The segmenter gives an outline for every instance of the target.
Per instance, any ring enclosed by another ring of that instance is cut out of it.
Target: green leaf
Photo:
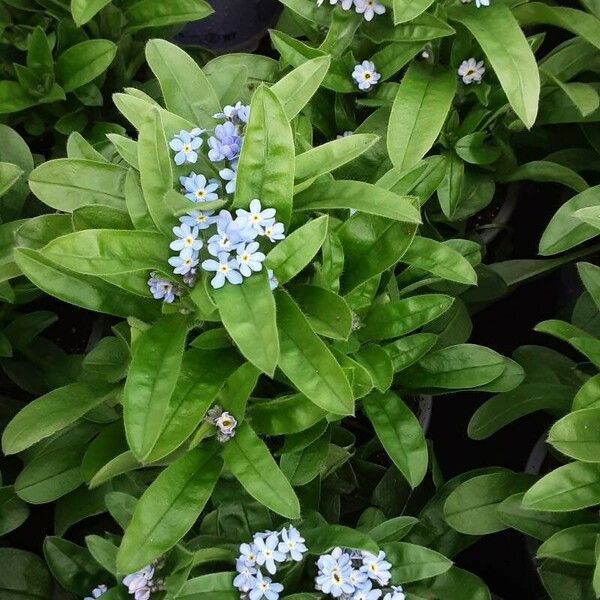
[[[181,367],[184,345],[187,332],[187,319],[176,314],[162,319],[141,334],[135,345],[132,359],[123,394],[124,420],[128,443],[134,454],[142,461],[149,455],[160,434],[170,399],[174,391]]]
[[[405,337],[388,344],[382,347],[390,357],[395,374],[410,366],[419,360],[429,352],[436,344],[438,336],[431,333],[418,333],[413,335]]]
[[[40,200],[52,208],[65,212],[71,212],[77,208],[92,204],[100,204],[122,209],[126,207],[123,189],[125,178],[127,171],[119,166],[109,163],[79,159],[58,159],[43,163],[32,172],[29,179],[29,183],[32,191]]]
[[[589,408],[572,412],[555,423],[551,428],[548,435],[547,441],[561,453],[577,460],[594,463],[600,462],[600,408]]]
[[[265,87],[260,87],[254,94],[251,105],[249,122],[246,127],[237,174],[234,208],[247,208],[250,201],[255,198],[260,199],[263,208],[274,208],[277,212],[277,219],[287,227],[291,216],[292,204],[295,153],[292,132],[286,115],[282,106],[274,92]]]
[[[203,19],[214,12],[211,6],[204,0],[171,0],[167,3],[157,3],[153,0],[142,0],[129,5],[125,11],[125,18],[127,22],[126,30],[130,32],[148,28],[161,27]]]
[[[394,24],[396,25],[410,21],[424,12],[433,2],[433,0],[393,0],[393,10]]]
[[[428,451],[421,425],[415,415],[397,395],[392,392],[384,393],[373,392],[362,400],[363,406],[376,431],[377,436],[388,454],[396,466],[404,476],[412,488],[417,487],[426,475],[428,463]]]
[[[327,456],[329,449],[329,432],[327,432],[300,450],[292,452],[283,453],[280,462],[281,469],[293,486],[300,486],[308,484],[318,476],[326,462]]]
[[[514,111],[529,129],[533,126],[537,116],[540,88],[540,78],[535,58],[522,30],[507,5],[496,3],[487,10],[460,10],[464,7],[453,7],[448,12],[449,18],[464,25],[477,40],[493,69]]]
[[[296,117],[301,110],[305,107],[319,87],[329,68],[331,60],[331,56],[322,56],[307,61],[286,75],[278,81],[271,87],[271,91],[275,93],[279,100],[289,121]]]
[[[401,83],[394,101],[390,117],[387,140],[388,151],[394,167],[404,170],[414,166],[433,146],[444,124],[456,91],[456,74],[451,70],[414,62],[408,69]]]
[[[165,40],[153,39],[146,46],[146,58],[149,65],[159,82],[163,96],[166,108],[201,127],[214,127],[214,120],[213,115],[221,111],[220,103],[209,81],[203,71],[191,57],[177,46]],[[198,90],[203,90],[199,95]]]
[[[573,216],[596,229],[600,229],[600,206],[591,206],[576,210],[573,214]]]
[[[364,153],[379,140],[378,136],[371,134],[353,134],[353,135],[340,138],[311,149],[297,156],[295,166],[295,180],[302,181],[328,173],[349,162]]]
[[[134,572],[171,549],[193,526],[211,495],[222,469],[222,462],[219,456],[220,448],[217,441],[191,451],[174,462],[161,473],[144,493],[137,504],[131,521],[125,531],[117,556],[117,568],[120,573]]]
[[[115,337],[105,337],[99,341],[97,345],[87,354],[83,360],[82,366],[85,372],[102,379],[110,383],[115,383],[125,378],[129,367],[130,357],[130,352],[126,342],[123,339]]]
[[[399,377],[402,384],[411,388],[431,388],[464,389],[486,385],[504,373],[505,366],[502,356],[490,349],[473,344],[459,344],[438,350],[427,355],[415,365],[403,371]]]
[[[300,505],[292,486],[276,464],[267,447],[247,423],[243,423],[236,429],[236,435],[225,444],[223,451],[223,455],[226,466],[251,496],[276,513],[290,519],[296,519],[300,517]]]
[[[360,364],[368,371],[373,383],[374,387],[381,392],[385,392],[391,387],[393,379],[393,367],[391,359],[386,351],[380,346],[373,344],[369,344],[361,347],[355,355]]]
[[[428,548],[405,542],[393,542],[388,544],[383,545],[383,549],[386,554],[386,559],[393,564],[391,571],[393,584],[403,584],[429,578],[444,573],[450,569],[453,562],[441,554]]]
[[[328,227],[328,216],[324,215],[305,224],[294,231],[282,241],[277,244],[267,255],[265,265],[274,271],[275,276],[280,284],[285,284],[304,269],[318,252],[324,242]]]
[[[112,0],[71,0],[70,7],[71,12],[76,25],[81,27],[88,22],[103,8]]]
[[[420,41],[425,42],[453,35],[455,31],[446,21],[439,18],[430,13],[424,12],[409,22],[394,26],[392,18],[385,16],[381,16],[364,25],[363,30],[366,36],[373,41],[377,43],[385,41],[410,42]]]
[[[3,196],[19,179],[23,173],[22,169],[17,165],[2,162],[0,165],[0,196]]]
[[[476,476],[462,483],[450,493],[444,504],[444,516],[449,525],[459,532],[471,535],[483,535],[503,530],[507,527],[497,514],[497,505],[511,495],[525,491],[535,479],[533,475],[508,471],[502,471],[496,473],[492,473]]]
[[[591,463],[573,462],[558,468],[543,477],[528,490],[523,499],[523,507],[541,510],[548,510],[560,512],[574,510],[594,506],[600,502],[600,465]]]
[[[554,162],[548,161],[532,161],[520,166],[508,176],[504,180],[509,182],[525,180],[529,180],[543,182],[552,182],[564,185],[578,192],[582,192],[589,187],[586,181],[577,173],[569,168]]]
[[[29,514],[29,510],[26,504],[16,495],[12,486],[0,487],[0,536],[4,536],[22,525],[26,520]]]
[[[600,374],[596,374],[585,382],[581,387],[573,399],[572,410],[577,410],[594,407],[600,405]]]
[[[275,302],[265,273],[263,272],[246,279],[241,285],[226,285],[212,293],[224,326],[243,356],[261,371],[272,376],[275,370],[279,356],[279,342],[276,325],[275,308]]]
[[[99,229],[78,231],[55,239],[42,249],[43,256],[64,268],[80,273],[92,275],[110,275],[129,272],[136,270],[150,270],[161,267],[167,262],[169,255],[168,243],[162,235],[155,232]]]
[[[234,573],[226,572],[218,572],[199,576],[191,579],[185,582],[177,596],[178,600],[238,600],[239,594],[233,586]]]
[[[319,555],[327,552],[338,546],[351,549],[362,550],[376,554],[379,550],[377,545],[370,535],[355,529],[340,525],[322,525],[318,527],[310,529],[305,529],[302,533],[305,538],[308,551],[311,555]]]
[[[600,267],[587,262],[579,262],[577,265],[577,269],[580,277],[587,291],[600,311]]]
[[[17,549],[4,547],[0,549],[0,563],[3,567],[0,571],[0,589],[4,598],[8,600],[15,600],[19,598],[23,600],[50,600],[53,595],[53,583],[42,559],[32,553]]]
[[[54,390],[36,399],[23,408],[8,424],[4,430],[2,437],[2,447],[4,454],[15,454],[24,450],[41,440],[46,438],[68,426],[113,395],[111,388],[97,384],[91,385],[80,383],[75,383]]]
[[[475,285],[477,281],[477,274],[467,259],[459,252],[446,243],[439,242],[428,238],[416,236],[411,245],[403,255],[402,261],[416,268],[421,269],[445,280],[468,285]]]
[[[278,366],[292,382],[296,388],[318,406],[329,412],[342,415],[354,413],[354,401],[351,388],[342,369],[330,351],[315,333],[297,305],[285,291],[277,289],[276,294],[278,313],[278,327],[281,350]]]
[[[430,594],[434,594],[434,597],[443,598],[465,597],[471,600],[491,600],[490,592],[485,583],[478,576],[453,566],[448,571],[428,581],[411,586],[411,593],[415,598],[423,596],[426,597]]]
[[[301,211],[345,208],[389,218],[409,223],[420,223],[419,211],[412,204],[413,198],[409,196],[401,196],[368,183],[356,181],[325,181],[314,184],[304,191],[294,196],[294,208]]]
[[[537,557],[542,558],[554,558],[566,562],[584,565],[596,565],[595,550],[597,536],[600,534],[600,525],[591,523],[573,526],[558,532],[541,544],[537,551]]]
[[[539,253],[544,256],[553,255],[565,251],[598,235],[597,229],[577,218],[574,213],[580,209],[597,205],[600,186],[595,186],[584,191],[571,198],[561,206],[552,218],[542,235],[539,246]]]
[[[253,404],[249,409],[248,416],[252,423],[253,427],[257,432],[269,435],[278,435],[298,433],[310,428],[325,417],[325,411],[300,394],[285,396],[271,399],[267,402]]]
[[[85,542],[88,549],[94,560],[110,573],[116,576],[117,572],[116,563],[116,557],[118,549],[112,542],[97,535],[89,535],[85,537]]]
[[[390,542],[400,541],[418,521],[417,517],[405,516],[399,516],[384,521],[370,529],[368,532],[375,542],[379,544]]]
[[[109,40],[96,39],[85,41],[70,47],[58,57],[55,66],[57,81],[67,93],[77,89],[92,81],[106,71],[116,56],[117,46]]]
[[[364,327],[359,330],[359,338],[364,341],[388,339],[405,335],[436,319],[447,311],[452,306],[454,299],[449,296],[441,294],[426,294],[398,300],[383,304],[377,304],[372,307],[367,316]]]

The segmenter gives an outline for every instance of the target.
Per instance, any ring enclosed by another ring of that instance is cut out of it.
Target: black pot
[[[276,0],[208,0],[215,10],[211,16],[203,20],[188,23],[184,28],[173,40],[177,43],[183,45],[196,45],[201,46],[217,54],[221,54],[233,52],[252,52],[257,49],[268,28],[274,25],[282,9],[282,5]]]

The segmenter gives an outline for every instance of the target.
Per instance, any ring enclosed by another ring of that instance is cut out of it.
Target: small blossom
[[[264,597],[268,600],[278,600],[280,594],[283,590],[283,585],[278,583],[273,583],[271,579],[267,577],[263,577],[262,573],[259,571],[256,576],[256,585],[249,593],[250,600],[259,600]]]
[[[190,269],[190,271],[183,276],[183,283],[190,287],[194,287],[195,284],[197,279],[197,268],[193,267],[195,268]]]
[[[178,238],[170,243],[170,248],[175,251],[181,252],[183,257],[184,256],[188,257],[197,252],[202,248],[202,241],[198,238],[199,230],[196,226],[192,227],[183,222],[181,226],[173,228],[173,233]]]
[[[361,90],[368,90],[378,82],[381,76],[377,71],[373,62],[366,60],[359,64],[357,64],[354,69],[352,76]]]
[[[336,139],[339,139],[351,136],[352,134],[353,136],[353,131],[349,131],[349,130],[341,133],[336,136]]]
[[[233,167],[233,162],[230,168],[225,168],[220,170],[219,174],[222,179],[227,182],[225,187],[226,192],[230,194],[235,192],[236,186],[237,171]]]
[[[194,202],[210,202],[218,199],[218,194],[214,193],[220,184],[214,181],[208,182],[205,176],[200,174],[198,175],[192,172],[189,177],[180,177],[180,181],[185,191],[185,197]]]
[[[239,100],[234,106],[230,105],[225,106],[222,113],[218,113],[212,116],[218,119],[226,119],[230,120],[235,123],[242,123],[247,124],[249,117],[249,113],[250,107],[246,105],[243,105]]]
[[[346,594],[350,594],[354,591],[354,587],[350,581],[352,570],[351,559],[349,554],[337,547],[329,554],[320,556],[317,562],[319,572],[315,581],[318,589],[326,594],[330,594],[336,598]]]
[[[190,227],[195,227],[200,230],[207,229],[211,225],[217,222],[217,217],[214,217],[214,211],[189,211],[186,215],[179,218],[180,222]]]
[[[151,565],[147,565],[141,569],[141,570],[127,576],[123,579],[122,583],[128,587],[129,594],[136,594],[136,600],[140,600],[137,596],[137,592],[141,590],[143,596],[148,589],[148,596],[149,594],[149,589],[152,584],[152,579],[154,575],[154,567]]]
[[[257,572],[255,568],[247,565],[241,558],[236,561],[236,570],[238,573],[234,579],[233,584],[239,591],[246,593],[253,589],[257,585],[257,580],[255,576]]]
[[[349,580],[356,590],[362,589],[369,581],[368,575],[364,572],[358,569],[352,569],[352,570],[349,576]]]
[[[208,243],[208,249],[209,253],[215,256],[222,252],[229,252],[236,249],[240,245],[254,240],[258,233],[250,224],[247,220],[238,217],[234,219],[229,211],[221,210],[217,219],[217,233],[209,238]]]
[[[192,254],[185,254],[182,251],[182,255],[174,257],[169,258],[168,262],[173,268],[174,274],[182,275],[186,275],[190,273],[193,268],[197,266],[199,261],[196,253]]]
[[[196,152],[200,147],[204,141],[199,137],[203,132],[203,130],[197,128],[189,132],[183,130],[173,138],[169,144],[172,150],[177,153],[174,158],[175,164],[179,166],[185,163],[196,163],[198,158],[198,153]]]
[[[390,569],[393,565],[385,560],[385,553],[381,550],[377,556],[367,552],[363,552],[363,565],[361,566],[361,570],[367,573],[368,577],[383,586],[388,584],[391,577]]]
[[[264,230],[264,234],[270,241],[274,243],[276,241],[281,240],[285,238],[284,227],[282,223],[277,223],[267,226]]]
[[[218,162],[226,159],[233,160],[238,157],[241,149],[242,139],[233,123],[229,121],[215,127],[215,135],[208,138],[208,144],[210,148],[208,155],[209,159],[213,162]]]
[[[95,600],[105,593],[106,593],[108,589],[106,585],[105,584],[101,584],[94,588],[91,593],[91,597],[87,597],[83,600]]]
[[[265,226],[272,226],[275,222],[275,218],[276,210],[272,208],[267,208],[262,211],[261,203],[259,199],[254,199],[250,202],[249,211],[242,209],[237,209],[236,212],[237,216],[248,221],[248,222],[253,229],[262,234]]]
[[[374,18],[375,14],[380,15],[386,12],[385,6],[375,0],[354,0],[355,8],[356,13],[363,14],[366,21],[370,21]]]
[[[462,79],[463,83],[467,85],[473,82],[480,82],[485,71],[484,62],[482,61],[477,62],[475,58],[472,57],[467,60],[463,61],[458,70],[458,74]]]
[[[402,586],[398,585],[399,586],[391,586],[392,591],[385,594],[383,600],[407,600],[404,592]]]
[[[347,11],[351,9],[353,4],[354,0],[341,0],[340,4],[342,9]],[[338,0],[329,0],[330,5],[334,5],[338,4]],[[321,6],[323,2],[323,0],[317,0],[317,6]]]
[[[280,552],[287,555],[294,561],[298,562],[302,560],[304,554],[307,550],[304,539],[296,528],[291,525],[288,529],[284,528],[281,533],[282,539],[278,546],[279,553]]]
[[[259,272],[262,268],[262,263],[266,257],[264,253],[258,251],[259,247],[258,242],[251,242],[251,243],[239,246],[238,245],[236,258],[239,269],[243,276],[248,277],[254,272]]]
[[[243,559],[246,565],[250,566],[254,566],[256,563],[257,551],[256,547],[252,544],[244,543],[240,545],[240,559]]]
[[[485,7],[490,6],[490,0],[475,0],[476,8]]]
[[[381,589],[372,589],[372,583],[369,579],[360,589],[356,591],[352,597],[352,600],[377,600],[381,597],[382,593]]]
[[[151,278],[147,281],[151,293],[154,299],[161,300],[168,304],[172,303],[179,294],[178,290],[174,284],[166,280],[162,279],[156,277],[156,273],[151,273]]]
[[[218,260],[210,259],[203,261],[202,268],[206,271],[216,273],[211,282],[212,287],[216,289],[222,288],[226,281],[235,285],[242,283],[243,277],[237,269],[237,262],[234,260],[230,260],[227,252],[222,252],[218,254]]]
[[[273,270],[269,269],[267,269],[267,274],[270,287],[271,290],[273,291],[277,288],[279,284],[278,280],[274,274]]]
[[[275,574],[277,568],[276,567],[275,562],[281,562],[285,560],[285,555],[277,549],[278,542],[278,538],[276,534],[271,534],[266,539],[256,536],[254,539],[254,545],[257,551],[257,564],[265,567],[270,574]]]
[[[225,442],[235,436],[235,429],[237,425],[237,421],[230,413],[225,411],[219,417],[216,421],[215,424],[218,430],[217,437],[220,442]]]

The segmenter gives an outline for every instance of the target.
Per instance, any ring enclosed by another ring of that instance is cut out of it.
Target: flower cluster
[[[108,590],[107,586],[103,584],[101,584],[94,588],[91,593],[91,596],[84,598],[84,600],[96,600],[101,596],[107,592]]]
[[[473,82],[480,83],[485,72],[484,61],[477,61],[472,57],[462,62],[457,72],[465,85],[471,84]]]
[[[237,421],[229,412],[224,411],[220,406],[216,405],[208,411],[205,417],[205,420],[213,425],[217,428],[217,439],[222,443],[224,443],[235,436],[235,430],[237,426]]]
[[[355,12],[364,16],[365,20],[370,21],[373,19],[376,14],[381,15],[387,12],[385,6],[376,0],[342,0],[339,2],[342,9],[346,11],[350,10],[354,7]],[[334,5],[338,4],[338,0],[329,0],[330,5]],[[317,6],[321,6],[325,0],[317,0]]]
[[[276,575],[280,563],[291,562],[300,562],[307,550],[304,539],[296,528],[290,526],[278,532],[269,531],[255,534],[252,544],[244,543],[240,545],[240,555],[236,562],[237,575],[232,583],[240,591],[242,599],[249,596],[249,600],[260,600],[264,597],[268,600],[278,600],[280,594],[283,590],[283,585],[274,581],[269,577],[263,575],[262,569],[266,570],[270,575]]]
[[[155,577],[155,571],[157,567],[158,561],[155,561],[151,564],[147,565],[140,570],[132,574],[126,576],[122,581],[123,585],[128,586],[128,593],[134,596],[134,600],[148,600],[152,592],[163,590],[163,582]]]
[[[376,68],[373,62],[366,60],[361,63],[356,65],[352,74],[352,76],[360,90],[366,91],[377,84],[381,76],[376,70]]]
[[[154,299],[161,300],[168,304],[172,303],[175,299],[177,297],[181,295],[181,291],[176,285],[169,281],[164,279],[158,278],[156,272],[151,272],[150,278],[147,282],[151,293]]]
[[[330,554],[321,555],[317,561],[318,572],[315,581],[315,589],[336,598],[355,600],[377,600],[385,593],[383,600],[406,600],[401,586],[392,586],[387,588],[391,578],[390,570],[392,566],[386,559],[385,553],[381,550],[377,556],[365,551],[345,551],[336,546]]]

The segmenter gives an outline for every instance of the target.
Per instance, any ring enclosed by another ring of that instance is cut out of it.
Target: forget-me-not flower
[[[89,597],[84,598],[84,600],[96,600],[102,595],[107,592],[108,588],[105,584],[101,584],[94,588],[91,593],[91,596]]]
[[[227,182],[225,186],[226,193],[234,193],[236,188],[236,183],[237,173],[236,168],[232,164],[230,168],[226,168],[219,170],[219,174],[222,179]]]
[[[248,566],[243,559],[239,558],[236,562],[236,570],[238,574],[234,579],[233,584],[239,591],[246,593],[255,587],[257,583],[256,575],[257,571],[254,567]]]
[[[240,558],[244,560],[245,564],[252,566],[256,565],[257,550],[253,544],[244,543],[240,545]]]
[[[226,159],[233,160],[238,157],[241,149],[242,139],[233,123],[228,121],[215,127],[215,135],[208,138],[208,144],[210,148],[208,155],[209,159],[213,162],[218,162]]]
[[[170,247],[172,250],[180,252],[182,257],[190,257],[202,248],[202,240],[198,239],[199,231],[198,227],[195,226],[191,227],[186,223],[182,223],[181,226],[173,228],[173,232],[177,239],[171,242]]]
[[[239,267],[239,269],[243,276],[248,277],[254,272],[259,272],[262,268],[262,263],[266,258],[265,254],[259,251],[259,242],[252,242],[238,246],[236,259]]]
[[[185,163],[196,163],[198,158],[197,150],[201,147],[203,141],[200,137],[204,130],[196,128],[189,132],[181,130],[179,134],[176,134],[169,144],[172,150],[177,153],[174,158],[175,164],[179,166]]]
[[[228,252],[222,252],[217,255],[218,260],[210,259],[203,261],[202,268],[206,271],[215,272],[215,275],[211,281],[211,284],[214,289],[222,288],[226,281],[235,285],[242,283],[243,279],[242,275],[237,269],[237,262],[234,260],[230,260]]]
[[[265,567],[270,574],[274,574],[277,570],[275,562],[281,562],[285,560],[285,555],[277,549],[279,539],[276,534],[271,534],[266,539],[256,536],[253,542],[257,552],[257,564]]]
[[[267,577],[263,577],[262,573],[259,570],[256,576],[256,585],[249,593],[250,600],[259,600],[264,597],[268,600],[278,600],[280,594],[283,590],[283,585],[279,583],[273,583],[271,579]]]
[[[154,299],[161,300],[168,304],[172,303],[177,295],[179,295],[178,291],[175,285],[169,281],[155,277],[157,273],[153,272],[150,278],[147,282],[151,293]]]
[[[385,552],[381,551],[376,556],[368,552],[364,552],[363,555],[361,570],[367,573],[368,577],[383,586],[388,584],[391,577],[390,569],[393,565],[385,560]]]
[[[483,75],[485,72],[484,61],[477,61],[472,57],[462,62],[457,72],[466,86],[474,82],[481,82]]]
[[[212,116],[218,119],[229,119],[235,123],[237,122],[246,124],[248,122],[249,114],[250,107],[241,103],[239,100],[235,105],[229,105],[225,106],[222,113],[218,113]]]
[[[304,554],[307,550],[305,543],[305,539],[301,536],[298,530],[291,525],[288,529],[284,528],[281,533],[282,540],[278,546],[278,550],[282,553],[288,555],[294,561],[298,562],[302,560]]]
[[[285,238],[284,227],[282,223],[274,223],[273,225],[269,225],[264,228],[264,235],[273,243],[277,241]]]
[[[351,9],[353,4],[354,0],[341,0],[340,5],[341,3],[341,8],[346,11]],[[329,0],[330,5],[334,5],[338,4],[338,0]],[[320,6],[323,4],[323,0],[317,0],[317,5]]]
[[[207,229],[211,225],[217,222],[217,217],[213,216],[215,211],[189,211],[186,215],[179,218],[180,222],[191,227],[195,227],[200,230]]]
[[[237,426],[237,421],[229,412],[225,411],[215,420],[215,425],[217,428],[217,439],[223,443],[235,436],[235,430]]]
[[[356,65],[352,74],[353,78],[357,84],[360,90],[368,90],[378,82],[381,76],[376,70],[374,63],[365,59],[362,63]]]
[[[128,593],[134,595],[135,600],[148,600],[153,585],[154,567],[151,565],[147,565],[140,570],[132,574],[128,575],[123,579],[122,583],[128,587]]]
[[[368,575],[364,572],[358,569],[353,568],[349,576],[349,580],[356,590],[362,589],[369,580]]]
[[[272,291],[276,289],[279,285],[279,281],[278,280],[274,274],[273,270],[269,269],[267,269],[267,274],[270,287]]]
[[[375,15],[375,14],[380,15],[386,12],[385,6],[375,0],[354,0],[355,8],[356,13],[363,14],[366,21],[371,21]]]
[[[319,572],[315,581],[319,589],[326,594],[330,594],[336,598],[346,594],[350,594],[354,591],[354,587],[350,581],[350,577],[352,570],[351,560],[349,554],[336,547],[331,553],[320,556],[317,562]]]
[[[360,589],[356,590],[352,597],[352,600],[378,600],[382,594],[382,590],[378,588],[372,590],[372,583],[369,579]]]
[[[193,268],[197,266],[199,261],[197,253],[189,254],[184,254],[182,251],[182,255],[177,256],[169,258],[168,263],[174,268],[173,270],[174,274],[185,275],[191,272]]]
[[[239,218],[233,219],[232,214],[225,210],[221,210],[217,219],[217,233],[209,238],[208,243],[208,249],[210,254],[216,256],[221,252],[229,252],[236,249],[238,245],[252,241],[256,238],[257,233],[250,225],[247,221]]]
[[[275,223],[275,218],[276,210],[272,208],[267,208],[263,210],[259,199],[254,199],[250,202],[249,211],[242,209],[237,209],[236,213],[238,217],[247,219],[249,223],[258,233],[262,234],[264,231],[264,227],[271,226]]]
[[[406,596],[402,587],[403,586],[397,585],[399,586],[391,586],[392,591],[385,594],[383,600],[406,600]]]
[[[194,202],[210,202],[218,199],[218,194],[214,193],[220,185],[217,182],[213,181],[208,182],[205,176],[201,174],[196,175],[193,171],[188,177],[180,177],[180,181],[185,191],[185,197]]]

